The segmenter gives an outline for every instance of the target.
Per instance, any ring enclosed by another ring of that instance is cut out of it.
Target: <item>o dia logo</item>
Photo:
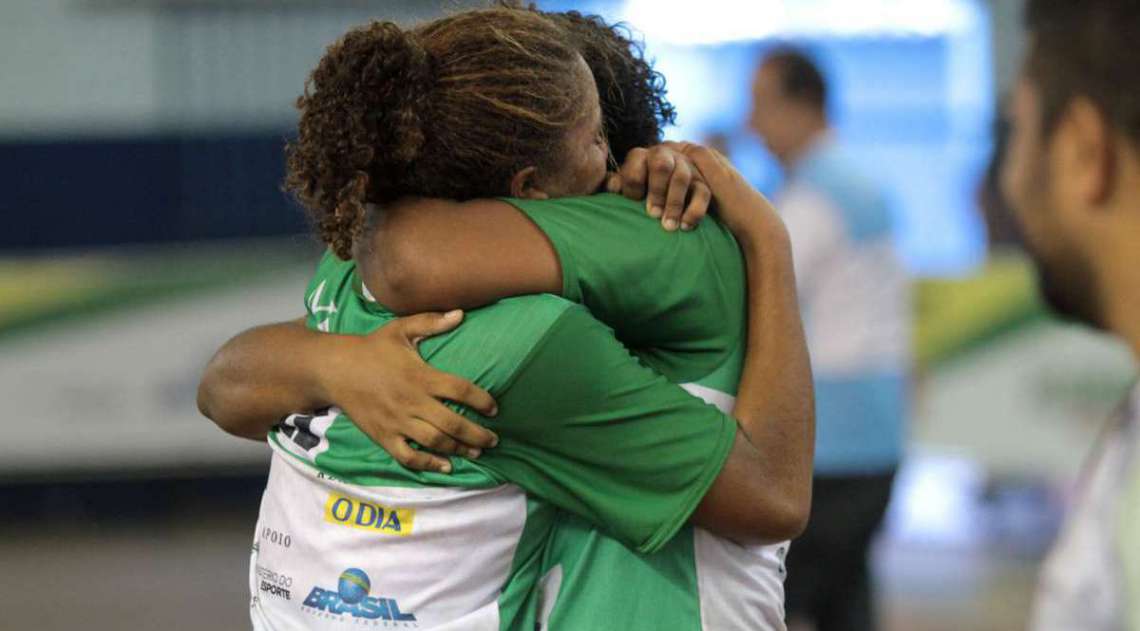
[[[414,623],[417,619],[414,613],[401,611],[396,599],[383,596],[369,596],[372,586],[369,576],[360,568],[348,568],[340,574],[335,590],[314,586],[302,604],[307,613],[330,618],[341,618],[345,616],[360,619],[393,621]]]

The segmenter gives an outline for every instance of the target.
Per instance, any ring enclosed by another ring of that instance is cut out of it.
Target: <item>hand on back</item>
[[[451,472],[450,461],[440,455],[478,457],[482,449],[495,446],[498,439],[492,432],[460,415],[445,405],[444,401],[453,401],[489,417],[497,413],[496,404],[488,393],[464,379],[436,369],[425,363],[416,348],[422,339],[450,331],[462,321],[462,311],[453,311],[446,314],[426,313],[398,319],[367,336],[359,337],[343,336],[343,342],[328,359],[330,363],[328,389],[330,399],[346,412],[356,426],[401,464],[411,469]],[[412,441],[436,453],[414,450],[407,441]]]
[[[646,200],[646,213],[655,218],[659,218],[664,229],[668,231],[693,229],[703,220],[707,213],[711,198],[710,191],[701,174],[690,159],[681,152],[681,146],[688,143],[667,142],[648,148],[635,148],[630,151],[618,171],[610,173],[606,181],[607,191],[620,194],[632,200]]]
[[[690,143],[678,143],[677,148],[697,169],[707,184],[716,203],[718,216],[739,240],[759,240],[781,237],[787,239],[786,228],[770,201],[752,186],[724,155],[713,149]]]
[[[654,218],[660,218],[663,228],[669,231],[693,229],[705,218],[712,202],[716,202],[718,216],[738,238],[748,238],[759,230],[780,230],[783,225],[769,201],[748,183],[723,155],[712,149],[694,143],[669,141],[659,145],[631,150],[619,170],[610,174],[606,182],[607,191],[635,200],[645,200],[647,213]]]

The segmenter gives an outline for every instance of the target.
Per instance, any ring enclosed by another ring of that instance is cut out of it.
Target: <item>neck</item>
[[[829,127],[823,117],[813,118],[806,128],[800,142],[796,143],[782,160],[783,166],[786,170],[794,168],[817,142],[829,131]]]

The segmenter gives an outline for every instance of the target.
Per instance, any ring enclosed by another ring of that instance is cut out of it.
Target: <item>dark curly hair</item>
[[[544,14],[566,29],[571,40],[576,46],[594,75],[601,106],[605,131],[613,157],[621,161],[632,148],[650,146],[661,142],[664,127],[674,124],[676,115],[673,105],[667,100],[665,78],[645,59],[643,43],[635,39],[630,28],[622,23],[610,24],[598,15],[585,15],[576,11],[559,13],[551,12]]]
[[[407,194],[462,199],[508,195],[511,176],[524,166],[554,167],[565,143],[566,133],[585,113],[578,71],[579,53],[563,29],[542,14],[503,7],[458,13],[406,31],[392,22],[375,21],[353,29],[329,47],[308,80],[304,94],[296,101],[301,113],[297,140],[288,144],[286,187],[306,207],[322,240],[341,258],[350,259],[352,244],[364,231],[367,203],[382,205]]]

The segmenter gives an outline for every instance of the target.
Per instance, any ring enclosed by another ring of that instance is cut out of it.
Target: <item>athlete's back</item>
[[[420,350],[432,365],[469,378],[495,395],[502,411],[494,420],[480,419],[499,433],[502,443],[476,461],[454,459],[452,475],[405,471],[334,408],[315,415],[291,415],[269,437],[275,453],[261,512],[251,565],[254,624],[266,628],[334,628],[351,619],[411,624],[423,629],[532,629],[535,624],[535,585],[556,508],[602,523],[613,538],[648,553],[666,543],[683,524],[720,470],[736,430],[730,418],[698,403],[641,365],[580,306],[550,295],[510,299],[471,313],[458,331],[425,341]],[[352,264],[327,255],[306,295],[310,326],[331,332],[365,334],[394,319],[391,313],[366,298]]]
[[[525,617],[533,564],[550,532],[551,506],[530,501],[519,487],[505,483],[491,472],[458,459],[452,476],[406,471],[375,446],[335,407],[315,415],[291,415],[269,438],[275,454],[260,516],[251,571],[254,614],[268,628],[338,628],[346,621],[415,622],[418,628],[500,629],[502,614]],[[470,314],[463,333],[424,344],[425,353],[435,357],[438,366],[454,370],[468,365],[476,353],[487,358],[479,362],[482,386],[502,388],[531,348],[569,303],[549,296],[513,300]],[[310,325],[329,331],[364,333],[384,325],[392,317],[370,306],[354,291],[352,266],[326,256],[309,296]],[[276,587],[286,582],[292,588],[283,593]]]

